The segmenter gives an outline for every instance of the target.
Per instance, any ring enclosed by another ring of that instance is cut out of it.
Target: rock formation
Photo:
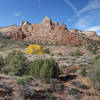
[[[11,26],[5,27],[1,27],[0,29],[0,33],[3,35],[5,35],[11,37],[15,40],[23,40],[21,39],[25,38],[25,36],[23,32],[15,25]]]
[[[96,40],[100,40],[100,36],[97,35],[96,32],[92,31],[82,31],[73,29],[68,31],[79,34],[90,39]]]
[[[16,40],[35,41],[41,41],[39,42],[43,41],[48,43],[49,42],[53,43],[55,42],[60,44],[71,45],[82,45],[86,44],[86,41],[81,37],[84,36],[88,38],[96,40],[100,40],[100,37],[95,34],[97,33],[91,32],[85,32],[77,30],[68,30],[65,24],[63,23],[61,27],[58,22],[52,22],[50,18],[47,17],[46,16],[40,24],[32,24],[28,22],[22,22],[18,28],[16,25],[15,25],[7,27],[0,28],[0,33],[2,33],[4,35],[10,36],[14,39]]]

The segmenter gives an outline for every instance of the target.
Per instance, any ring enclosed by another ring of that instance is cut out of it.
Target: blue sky
[[[61,24],[60,25],[64,22],[69,29],[78,29],[83,30],[96,31],[99,35],[100,33],[100,0],[0,0],[0,27],[16,24],[18,25],[22,22],[20,21],[28,21],[32,23],[40,23],[45,16],[51,17],[52,21],[57,21]]]

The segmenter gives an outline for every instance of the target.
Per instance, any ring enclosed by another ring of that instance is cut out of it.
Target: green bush
[[[4,65],[4,60],[2,56],[0,54],[0,66]]]
[[[8,67],[10,69],[10,73],[11,72],[15,73],[13,74],[18,76],[27,75],[29,72],[29,64],[26,58],[22,52],[18,51],[14,51],[10,53],[9,53],[6,59]],[[9,73],[9,72],[8,71],[8,73]]]
[[[11,68],[9,66],[5,66],[1,68],[0,72],[6,74],[7,74],[11,72]]]
[[[57,78],[59,74],[59,71],[57,63],[52,59],[45,59],[40,71],[40,77],[43,81],[44,80],[48,81],[53,78]]]
[[[99,53],[96,57],[95,55],[95,60],[94,58],[95,61],[99,59],[100,59],[100,55]]]
[[[17,84],[24,85],[25,85],[31,82],[33,79],[31,76],[26,76],[22,77],[17,78],[17,81],[16,79]]]
[[[55,60],[51,59],[43,59],[45,60],[41,59],[39,60],[37,60],[31,64],[30,69],[30,74],[35,77],[38,78],[42,79],[40,80],[44,80],[48,81],[52,78],[57,78],[59,74],[59,69],[57,63],[56,64]]]
[[[88,45],[87,50],[88,50],[94,54],[96,54],[98,50],[99,49],[97,45]]]
[[[45,49],[44,48],[45,53],[50,54],[50,52],[49,48]]]
[[[79,50],[77,50],[73,52],[70,52],[70,56],[82,56],[84,54]]]
[[[0,54],[0,73],[2,73],[2,69],[4,68],[4,60],[2,56]]]
[[[89,75],[91,80],[93,84],[96,89],[100,89],[100,57],[99,56],[97,57],[96,58],[93,63],[90,70]]]
[[[30,63],[30,74],[35,77],[37,78],[40,77],[40,70],[44,62],[44,60],[42,59],[37,59],[39,60],[35,60],[31,65]]]
[[[87,73],[85,68],[84,67],[81,71],[80,75],[84,77],[87,76]]]

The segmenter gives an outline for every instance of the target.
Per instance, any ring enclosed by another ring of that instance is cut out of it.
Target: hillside
[[[11,26],[5,27],[0,28],[0,100],[100,100],[100,78],[97,76],[100,76],[100,70],[99,66],[100,60],[100,37],[95,33],[97,32],[88,32],[72,29],[73,30],[68,29],[64,23],[61,27],[57,22],[52,22],[50,18],[47,17],[43,19],[43,21],[39,24],[31,24],[28,22],[22,22],[20,26],[19,27],[15,25]],[[40,55],[35,54],[39,51],[35,47],[33,51],[32,45],[38,45],[43,49],[44,53]],[[26,53],[25,51],[28,47],[32,48],[29,48],[30,54]]]

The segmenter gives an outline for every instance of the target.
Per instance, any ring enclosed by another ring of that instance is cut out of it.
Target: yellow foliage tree
[[[33,45],[32,43],[31,45],[29,45],[27,49],[26,48],[25,53],[29,54],[33,54],[40,55],[45,53],[43,49],[40,45],[36,44]]]

